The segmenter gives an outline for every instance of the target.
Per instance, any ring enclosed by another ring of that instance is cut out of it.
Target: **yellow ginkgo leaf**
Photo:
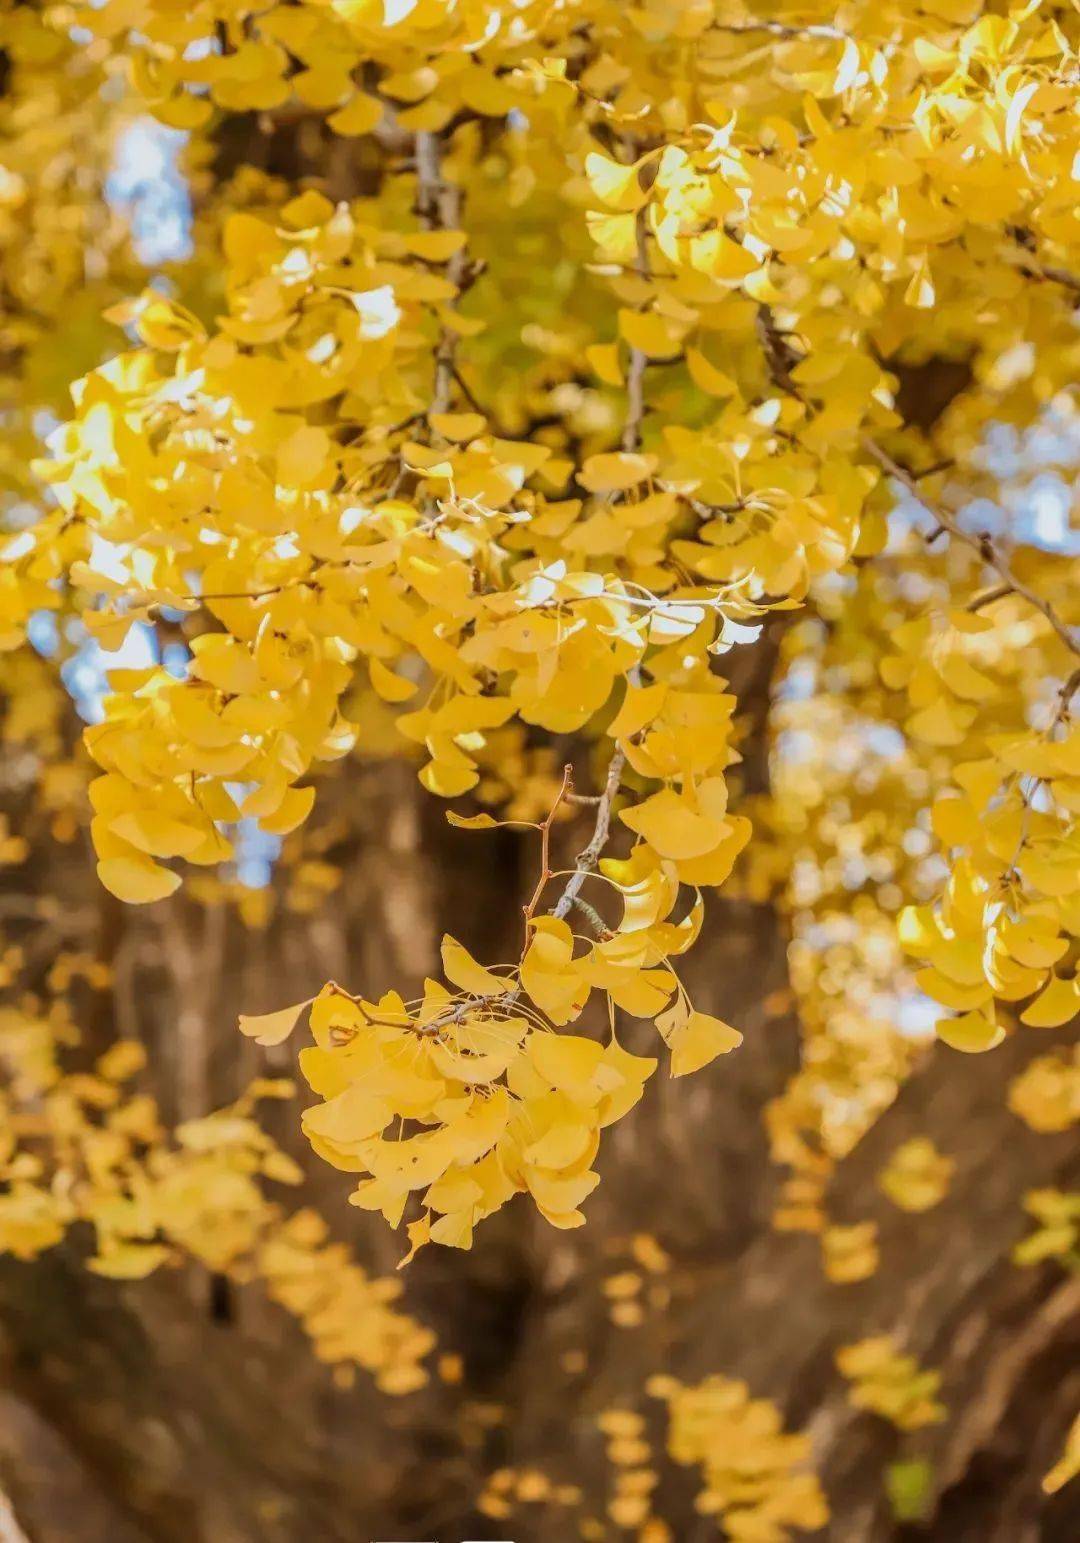
[[[116,1280],[132,1280],[143,1279],[161,1266],[169,1257],[169,1248],[158,1244],[128,1241],[112,1243],[99,1254],[87,1262],[87,1268],[97,1275]]]
[[[521,984],[534,1003],[556,1024],[560,1025],[570,1022],[579,1015],[590,993],[589,983],[583,980],[573,961],[573,936],[566,922],[555,918],[541,917],[533,922],[533,934],[520,968]]]
[[[673,1029],[668,1039],[671,1055],[671,1077],[679,1077],[693,1073],[708,1064],[719,1055],[728,1053],[742,1043],[743,1037],[741,1033],[721,1020],[703,1012],[692,1011],[685,1022]]]
[[[123,901],[132,904],[146,904],[165,898],[174,893],[181,883],[179,875],[147,858],[116,856],[101,859],[97,865],[98,877],[106,889]]]
[[[261,1015],[239,1015],[239,1032],[265,1046],[273,1046],[283,1043],[292,1032],[301,1013],[310,1005],[311,999]]]
[[[338,134],[344,136],[358,136],[371,133],[380,122],[384,114],[384,107],[376,99],[359,92],[352,100],[343,107],[327,116],[326,122]]]
[[[420,782],[430,792],[438,796],[447,798],[459,796],[474,787],[479,780],[479,772],[470,764],[463,765],[443,759],[433,759],[425,764],[418,774]]]
[[[329,435],[322,427],[311,425],[302,425],[279,446],[277,461],[277,476],[281,483],[296,487],[306,487],[312,485],[322,476],[330,454],[331,446]]]
[[[305,1130],[336,1145],[354,1146],[383,1130],[391,1117],[391,1109],[386,1101],[372,1094],[360,1082],[352,1084],[336,1096],[303,1112],[302,1121]]]
[[[644,162],[625,163],[617,162],[597,152],[591,152],[585,158],[585,174],[594,193],[607,207],[624,212],[632,212],[640,208],[649,196],[642,186],[639,170]]]
[[[621,818],[627,826],[645,839],[660,856],[676,859],[700,857],[718,846],[728,829],[726,822],[698,809],[688,800],[669,788],[665,788],[639,804],[621,812]]]
[[[639,484],[657,468],[657,457],[650,455],[622,451],[593,455],[586,460],[578,475],[578,479],[584,487],[595,493],[624,490]]]
[[[470,1208],[465,1210],[447,1213],[431,1226],[428,1235],[431,1241],[447,1246],[465,1250],[470,1248],[472,1244],[475,1212]]]
[[[591,369],[604,384],[614,387],[622,386],[625,378],[620,359],[618,343],[590,344],[585,350],[585,358]]]
[[[1052,976],[1048,984],[1020,1015],[1020,1021],[1026,1025],[1041,1028],[1054,1028],[1068,1023],[1080,1013],[1080,995],[1076,979]]]
[[[608,728],[608,734],[615,738],[628,738],[639,733],[659,715],[669,690],[667,683],[661,681],[643,687],[632,683],[628,684],[622,705]]]
[[[691,347],[686,350],[687,367],[694,382],[700,389],[712,395],[723,397],[734,395],[738,389],[736,382],[714,366],[700,350]]]
[[[479,813],[469,816],[461,815],[450,809],[445,816],[448,823],[456,828],[472,830],[491,829],[496,828],[499,823],[488,813]]]
[[[479,413],[469,412],[460,413],[434,413],[430,415],[431,426],[446,439],[461,442],[473,439],[484,432],[487,422]]]
[[[603,1047],[594,1041],[575,1035],[551,1034],[533,1034],[528,1043],[528,1054],[539,1075],[554,1088],[569,1092],[572,1096],[588,1088],[603,1058]]]
[[[283,836],[298,828],[308,817],[314,805],[316,792],[313,786],[301,788],[290,788],[286,790],[277,807],[272,813],[261,817],[260,824],[263,830],[272,835]]]
[[[630,346],[651,359],[661,359],[677,354],[681,346],[684,329],[655,312],[640,312],[624,309],[619,311],[619,326],[620,334]]]
[[[410,1263],[420,1249],[428,1244],[431,1240],[431,1227],[430,1216],[426,1213],[416,1221],[407,1224],[406,1231],[411,1247],[398,1263],[397,1268],[401,1269]]]
[[[972,1011],[955,1018],[945,1018],[938,1020],[935,1026],[938,1038],[951,1048],[966,1053],[980,1053],[994,1048],[1002,1042],[1005,1036],[1004,1029],[979,1011]]]
[[[197,825],[185,823],[166,814],[153,810],[133,809],[116,816],[108,821],[109,830],[148,856],[157,857],[188,856],[200,846],[205,838],[206,830]]]
[[[444,972],[452,983],[472,995],[479,996],[501,995],[510,990],[512,982],[506,978],[496,975],[479,964],[464,947],[449,935],[444,935],[441,945],[441,955]]]
[[[369,662],[369,672],[373,688],[381,699],[389,703],[403,702],[414,696],[418,688],[417,683],[404,678],[392,671],[378,659],[372,658]]]

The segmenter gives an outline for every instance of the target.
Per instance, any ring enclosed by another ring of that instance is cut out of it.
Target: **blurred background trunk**
[[[578,1530],[573,1513],[531,1505],[496,1523],[473,1510],[487,1470],[507,1462],[582,1485],[599,1516],[610,1480],[595,1417],[613,1403],[649,1409],[643,1385],[658,1370],[693,1380],[717,1371],[778,1402],[791,1428],[808,1428],[834,1517],[827,1535],[844,1543],[918,1536],[1003,1543],[1076,1538],[1077,1505],[1068,1493],[1036,1499],[1080,1399],[1080,1278],[1053,1265],[1019,1271],[1007,1255],[1025,1228],[1020,1202],[1027,1189],[1076,1181],[1078,1153],[1068,1136],[1036,1136],[1005,1108],[1006,1083],[1046,1041],[1029,1031],[982,1058],[934,1051],[838,1174],[828,1206],[835,1221],[878,1220],[883,1263],[871,1280],[843,1287],[824,1280],[816,1237],[770,1230],[775,1185],[761,1115],[798,1064],[798,1028],[789,1012],[783,927],[771,907],[710,897],[705,934],[686,960],[693,999],[744,1029],[745,1046],[692,1080],[654,1076],[638,1109],[606,1135],[585,1229],[556,1233],[520,1200],[480,1227],[470,1254],[430,1248],[406,1271],[406,1307],[439,1333],[439,1352],[462,1356],[464,1381],[401,1398],[336,1387],[296,1326],[253,1287],[238,1289],[191,1265],[127,1287],[87,1275],[79,1236],[31,1264],[0,1260],[0,1483],[13,1509],[2,1538],[230,1543],[234,1540],[515,1538],[515,1543],[556,1543]],[[419,986],[448,927],[484,960],[512,956],[535,853],[512,834],[454,832],[407,765],[350,765],[329,781],[320,802],[319,826],[349,832],[325,854],[342,871],[339,889],[313,914],[280,913],[263,932],[245,927],[232,909],[177,898],[146,911],[123,908],[98,887],[83,843],[39,852],[17,872],[24,910],[39,896],[63,896],[62,913],[25,933],[43,971],[58,946],[93,946],[112,966],[113,986],[75,1004],[93,1052],[121,1033],[143,1040],[166,1119],[183,1119],[231,1100],[254,1074],[291,1071],[295,1045],[264,1052],[234,1032],[237,1011],[264,1011],[314,992],[329,977],[367,993]],[[832,1359],[837,1345],[893,1329],[924,1364],[942,1367],[949,1421],[903,1444],[932,1465],[927,1520],[906,1530],[890,1516],[881,1476],[901,1445],[890,1425],[849,1408]],[[380,1220],[347,1206],[349,1180],[303,1152],[295,1103],[271,1107],[272,1131],[306,1163],[305,1192],[372,1270],[391,1273],[402,1245]],[[926,1134],[959,1160],[947,1200],[915,1218],[885,1203],[873,1178],[896,1144]],[[614,1325],[603,1280],[626,1266],[631,1235],[652,1233],[672,1257],[663,1303],[631,1329]],[[680,1543],[716,1535],[693,1510],[693,1475],[672,1480],[668,1463],[659,1507]],[[739,683],[750,722],[747,779],[763,779],[768,679]],[[619,1030],[630,1049],[648,1050],[652,1026],[635,1022]],[[578,850],[588,815],[558,830],[566,855]]]

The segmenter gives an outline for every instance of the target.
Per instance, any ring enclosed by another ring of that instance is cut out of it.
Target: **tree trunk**
[[[932,1463],[931,1518],[916,1536],[1013,1542],[1075,1536],[1076,1507],[1069,1494],[1042,1500],[1037,1480],[1053,1461],[1080,1399],[1076,1320],[1080,1281],[1052,1265],[1020,1271],[1007,1256],[1025,1226],[1019,1202],[1027,1188],[1075,1183],[1078,1159],[1068,1136],[1036,1136],[1004,1107],[1005,1084],[1047,1039],[1025,1030],[982,1058],[935,1050],[838,1174],[829,1208],[836,1221],[878,1220],[883,1263],[873,1279],[845,1288],[824,1280],[815,1238],[770,1231],[772,1183],[761,1113],[797,1065],[796,1024],[774,1010],[786,983],[784,934],[769,907],[712,899],[706,933],[688,959],[694,1000],[744,1027],[745,1046],[694,1079],[674,1083],[657,1072],[640,1107],[606,1135],[586,1229],[554,1233],[519,1200],[479,1229],[471,1254],[429,1249],[407,1272],[407,1305],[464,1358],[466,1382],[398,1400],[335,1388],[285,1315],[245,1287],[224,1323],[201,1271],[180,1272],[122,1288],[84,1273],[77,1239],[33,1264],[0,1264],[4,1359],[0,1483],[29,1539],[271,1540],[437,1536],[442,1542],[511,1535],[517,1543],[555,1543],[566,1536],[567,1514],[533,1506],[496,1525],[473,1510],[485,1467],[503,1461],[536,1466],[585,1487],[600,1513],[608,1480],[594,1416],[614,1402],[648,1409],[642,1387],[660,1369],[693,1381],[713,1371],[745,1379],[755,1395],[776,1399],[791,1428],[808,1428],[834,1516],[828,1536],[849,1543],[907,1536],[887,1508],[881,1474],[902,1443],[887,1424],[850,1408],[832,1361],[837,1345],[887,1329],[926,1365],[942,1367],[949,1421],[902,1444]],[[329,792],[327,826],[337,800],[362,814],[349,848],[332,852],[344,871],[338,900],[309,917],[288,916],[262,934],[180,900],[148,914],[106,909],[117,982],[95,1033],[137,1032],[166,1069],[164,1092],[185,1055],[191,1070],[173,1115],[230,1098],[250,1074],[289,1065],[293,1051],[261,1052],[231,1032],[237,1009],[263,1010],[308,993],[330,975],[365,991],[420,982],[448,925],[484,958],[512,951],[530,855],[515,839],[451,833],[406,766],[345,773]],[[639,1230],[654,1233],[672,1256],[671,1305],[631,1330],[613,1325],[601,1284],[626,1258],[617,1245]],[[947,1200],[916,1218],[885,1203],[873,1179],[892,1148],[915,1133],[929,1135],[958,1165]],[[370,1267],[390,1270],[401,1246],[379,1221],[346,1206],[347,1178],[309,1159],[310,1194]],[[665,1513],[680,1543],[715,1534],[693,1511],[690,1476],[664,1478]],[[94,889],[73,860],[67,894],[74,911],[92,913]],[[486,1433],[461,1410],[468,1402],[502,1406],[504,1418]],[[630,1048],[647,1049],[652,1029],[637,1023],[620,1030]],[[296,1125],[295,1105],[284,1108],[282,1134]],[[576,828],[559,837],[574,852]]]

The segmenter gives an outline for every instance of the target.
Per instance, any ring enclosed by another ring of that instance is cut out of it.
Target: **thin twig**
[[[1080,688],[1080,666],[1078,666],[1063,683],[1058,692],[1056,709],[1048,732],[1051,732],[1070,718],[1071,712],[1072,698]]]
[[[1080,296],[1080,276],[1060,267],[1053,265],[1034,264],[1026,262],[1021,265],[1021,271],[1027,276],[1034,277],[1063,287]]]
[[[808,411],[812,411],[791,374],[792,369],[801,362],[803,356],[789,344],[788,337],[777,325],[772,309],[768,304],[760,303],[755,318],[755,329],[763,351],[770,380],[778,389],[802,402]]]
[[[439,134],[428,131],[416,133],[417,207],[421,220],[426,230],[458,230],[461,222],[461,189],[445,180],[442,171],[442,142]],[[434,384],[428,415],[447,412],[452,404],[456,362],[457,334],[444,323],[436,345]],[[466,251],[463,244],[450,258],[445,267],[446,278],[460,291],[464,280],[467,262]]]
[[[1025,255],[1018,265],[1019,271],[1026,277],[1034,278],[1057,284],[1080,295],[1080,275],[1056,265],[1043,263],[1037,260],[1037,239],[1033,231],[1022,226],[1012,225],[1007,228],[1007,232]]]
[[[617,744],[609,764],[604,790],[598,797],[592,837],[575,861],[575,869],[550,915],[563,920],[575,903],[587,876],[595,867],[608,840],[614,799],[618,790],[626,759],[625,749]],[[649,360],[641,350],[631,348],[627,377],[627,409],[621,441],[623,450],[631,453],[639,447],[645,407],[644,396],[644,374]],[[643,279],[650,273],[644,211],[639,211],[636,223],[636,270]]]
[[[528,929],[544,890],[552,875],[550,860],[550,833],[557,812],[567,795],[572,785],[573,769],[569,763],[563,767],[563,778],[555,799],[550,809],[539,827],[541,834],[541,870],[533,893],[527,905],[523,908],[525,924],[525,942],[526,948],[528,943]]]
[[[596,866],[610,834],[612,812],[626,760],[625,748],[617,744],[609,764],[603,792],[594,798],[575,794],[572,787],[572,766],[564,766],[562,782],[551,808],[541,825],[541,870],[529,902],[523,908],[527,949],[530,927],[545,889],[552,876],[550,864],[550,834],[555,815],[564,802],[595,803],[596,813],[592,836],[575,861],[575,866],[557,902],[546,914],[558,920],[564,919],[576,903],[588,917],[593,926],[608,931],[597,911],[579,898],[584,882]],[[621,441],[623,450],[631,452],[639,448],[645,408],[643,382],[648,360],[643,352],[632,347],[627,375],[627,411]],[[426,1026],[429,1031],[455,1021],[493,1001],[509,1007],[522,992],[520,984],[511,991],[461,1002]],[[637,222],[637,271],[643,278],[649,275],[646,225],[640,213]],[[422,166],[420,142],[434,136],[417,135],[418,161]],[[452,353],[449,362],[450,380],[455,379],[455,367]],[[636,684],[637,669],[630,673]],[[423,152],[430,158],[430,149]]]
[[[1011,586],[1002,584],[977,596],[968,603],[967,610],[972,613],[976,613],[999,600],[1007,597],[1013,593]]]
[[[944,457],[926,467],[912,473],[913,479],[919,481],[951,468],[956,464],[953,457]]]
[[[593,905],[578,894],[574,899],[573,904],[585,917],[599,938],[606,939],[613,937],[611,930],[600,914]]]
[[[637,450],[641,442],[641,432],[645,409],[644,392],[644,376],[648,361],[643,351],[631,347],[626,381],[627,397],[627,411],[623,429],[621,444],[624,451],[631,452]],[[644,209],[637,214],[636,227],[637,253],[635,266],[638,274],[643,278],[648,278],[650,273]]]
[[[618,789],[626,758],[624,749],[617,745],[609,765],[604,789],[599,799],[592,838],[576,859],[575,868],[558,901],[550,913],[556,920],[565,918],[575,901],[588,875],[596,865],[609,837],[613,802]]]
[[[824,24],[795,25],[763,20],[749,20],[741,23],[730,23],[712,22],[710,30],[736,36],[742,35],[763,34],[788,40],[815,39],[846,42],[848,35],[835,26]]]
[[[617,746],[609,767],[604,791],[597,801],[597,815],[591,840],[577,858],[575,867],[558,901],[546,914],[563,920],[575,903],[598,919],[605,934],[608,929],[596,912],[579,899],[579,891],[598,860],[609,835],[612,807],[625,761],[625,752]],[[529,929],[547,884],[553,876],[550,864],[550,832],[558,809],[568,799],[572,785],[572,766],[565,765],[560,787],[550,810],[539,828],[541,832],[541,870],[529,902],[523,909],[526,933],[525,949],[529,941]],[[465,998],[423,1025],[422,1034],[432,1035],[474,1013],[494,1006],[509,1009],[523,993],[520,982],[509,991]]]

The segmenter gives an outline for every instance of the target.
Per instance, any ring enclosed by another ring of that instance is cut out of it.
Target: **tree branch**
[[[429,230],[457,230],[460,226],[462,205],[460,188],[446,181],[442,172],[442,140],[439,134],[423,130],[416,135],[417,207],[423,226]],[[451,407],[456,371],[457,334],[444,323],[436,347],[433,392],[428,414],[445,412]],[[445,267],[446,278],[460,291],[465,277],[467,260],[464,244],[450,258]]]
[[[736,36],[744,35],[763,34],[787,40],[817,39],[832,41],[846,41],[848,35],[835,26],[824,24],[796,25],[764,20],[749,20],[738,23],[712,22],[710,30]]]
[[[621,442],[623,451],[632,452],[639,447],[641,440],[641,431],[645,408],[644,397],[644,374],[648,363],[646,355],[638,348],[631,348],[627,376],[627,411]],[[637,256],[635,265],[636,271],[642,278],[647,278],[650,272],[648,258],[647,237],[644,210],[640,210],[636,219]]]
[[[626,758],[624,749],[617,744],[609,766],[604,790],[600,797],[592,836],[588,844],[577,857],[574,872],[567,882],[562,894],[550,914],[557,919],[565,918],[577,898],[587,876],[595,866],[609,838],[613,802],[618,789]]]

